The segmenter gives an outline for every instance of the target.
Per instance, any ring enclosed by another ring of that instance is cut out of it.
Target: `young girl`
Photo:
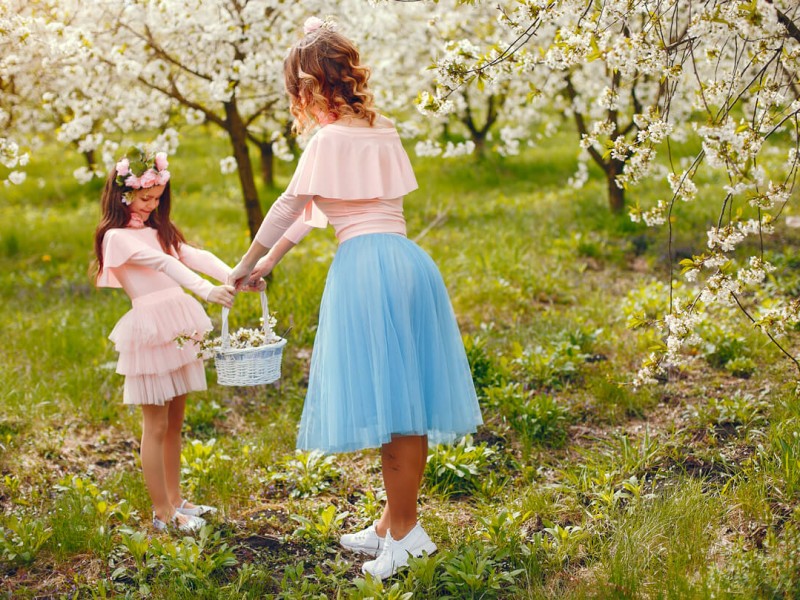
[[[153,526],[162,531],[170,524],[183,531],[197,530],[206,522],[199,515],[216,510],[207,506],[196,506],[181,497],[180,486],[181,433],[187,392],[206,389],[204,366],[193,343],[178,348],[175,337],[192,332],[204,333],[212,328],[210,320],[199,303],[180,288],[185,287],[204,300],[231,307],[236,290],[228,285],[214,286],[190,269],[195,269],[224,283],[231,269],[212,254],[189,246],[180,231],[170,220],[171,197],[166,153],[152,154],[134,147],[118,163],[107,179],[102,197],[102,219],[95,232],[94,245],[98,270],[96,281],[97,287],[122,287],[131,299],[133,307],[116,325],[109,337],[119,353],[117,372],[125,375],[124,403],[141,405],[143,420],[141,447],[142,468],[146,485],[154,507]]]
[[[431,258],[406,236],[402,197],[418,187],[410,163],[393,124],[373,109],[373,96],[367,85],[370,69],[360,64],[358,51],[352,42],[315,17],[306,21],[305,37],[292,48],[284,64],[285,82],[297,130],[304,131],[321,124],[306,148],[286,192],[274,203],[249,249],[228,280],[238,286],[269,273],[283,256],[313,227],[332,223],[340,244],[326,281],[311,364],[310,379],[299,431],[298,448],[337,452],[380,446],[387,502],[381,518],[363,531],[341,537],[344,548],[377,557],[362,566],[363,571],[383,580],[407,564],[408,557],[431,553],[437,548],[417,521],[417,498],[426,463],[428,442],[448,442],[473,431],[482,421],[466,355],[452,307],[440,275]]]

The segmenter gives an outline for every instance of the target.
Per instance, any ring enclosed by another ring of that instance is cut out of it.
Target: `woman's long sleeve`
[[[295,245],[299,243],[313,228],[313,226],[306,224],[302,213],[289,228],[284,232],[283,237]]]
[[[303,213],[304,209],[312,197],[304,195],[300,196],[284,193],[277,199],[268,212],[255,236],[255,240],[267,248],[271,248],[297,220]],[[295,229],[291,235],[298,233]]]

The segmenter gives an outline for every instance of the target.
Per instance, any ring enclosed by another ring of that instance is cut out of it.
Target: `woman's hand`
[[[214,286],[206,300],[218,304],[231,309],[236,292],[234,287],[230,285],[220,285],[218,286]]]
[[[257,278],[262,280],[270,274],[274,268],[274,264],[269,255],[267,255],[257,262],[250,275],[250,281],[252,282]]]
[[[233,286],[237,289],[247,285],[247,280],[257,261],[268,253],[269,248],[262,245],[257,240],[253,240],[248,250],[239,262],[234,268],[228,278],[227,283]]]
[[[228,277],[227,282],[228,286],[233,286],[237,289],[239,289],[244,285],[246,285],[252,270],[252,266],[246,263],[243,259],[235,266]]]

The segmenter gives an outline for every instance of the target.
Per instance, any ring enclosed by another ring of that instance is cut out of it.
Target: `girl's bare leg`
[[[181,434],[185,411],[186,395],[174,397],[169,404],[168,421],[163,450],[163,459],[166,487],[168,498],[172,506],[179,507],[182,501],[180,489],[181,457]],[[191,504],[187,503],[187,508],[193,508]]]
[[[168,521],[174,512],[174,508],[168,496],[165,473],[164,456],[164,443],[168,427],[170,407],[168,403],[163,406],[153,405],[142,405],[143,425],[142,429],[141,454],[142,468],[146,486],[155,510],[156,516],[163,521]]]

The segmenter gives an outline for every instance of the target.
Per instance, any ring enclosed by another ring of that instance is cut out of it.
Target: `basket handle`
[[[262,310],[263,328],[266,339],[268,339],[274,334],[269,324],[269,315],[267,295],[265,291],[260,291],[260,299]],[[228,349],[230,346],[228,317],[230,310],[229,308],[222,306],[222,329],[221,333],[222,343],[222,349]]]

